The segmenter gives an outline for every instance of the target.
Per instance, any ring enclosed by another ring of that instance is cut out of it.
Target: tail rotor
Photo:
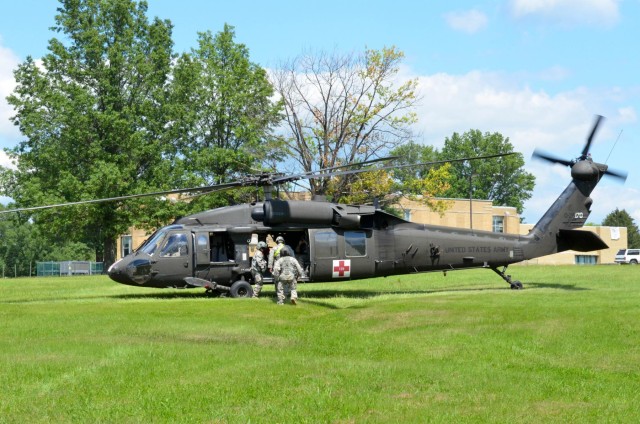
[[[532,157],[538,159],[553,163],[560,164],[572,168],[572,174],[574,177],[579,176],[581,180],[588,176],[597,174],[606,175],[625,181],[628,174],[624,171],[618,171],[609,169],[607,165],[594,163],[591,159],[590,153],[590,149],[595,136],[604,118],[604,116],[596,115],[593,126],[587,138],[586,143],[579,157],[575,159],[569,160],[563,159],[542,151],[538,149],[534,150]],[[582,164],[576,167],[576,165],[585,162],[593,165]],[[591,170],[596,172],[589,172],[587,169]]]

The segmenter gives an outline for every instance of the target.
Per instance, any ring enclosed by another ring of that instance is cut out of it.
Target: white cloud
[[[14,169],[16,169],[15,165],[12,162],[12,161],[3,150],[0,150],[0,166],[7,168]]]
[[[510,0],[510,6],[512,14],[515,18],[524,18],[529,17],[541,19],[545,21],[552,21],[562,25],[573,26],[577,25],[610,26],[618,22],[620,17],[619,10],[619,0]]]
[[[618,113],[620,117],[620,121],[624,123],[634,123],[638,121],[637,114],[634,108],[629,106],[625,107],[622,107],[618,109]]]
[[[19,130],[8,120],[14,113],[13,108],[6,102],[6,97],[12,93],[15,87],[15,80],[13,74],[14,69],[16,69],[19,63],[18,57],[9,49],[2,45],[2,41],[0,38],[0,141],[7,139],[17,139],[19,135]],[[1,143],[4,144],[13,144],[11,143]]]
[[[522,75],[474,71],[463,75],[439,74],[415,76],[407,69],[402,69],[402,78],[418,78],[421,101],[417,111],[419,121],[415,128],[419,141],[441,148],[445,138],[451,136],[453,132],[463,133],[475,128],[483,132],[498,132],[505,136],[524,157],[526,170],[536,175],[536,187],[532,198],[526,202],[523,215],[528,222],[534,222],[541,217],[571,180],[569,168],[531,160],[532,150],[539,148],[563,158],[572,159],[579,155],[593,124],[594,114],[602,114],[607,116],[599,131],[591,150],[596,160],[605,161],[610,153],[620,129],[633,133],[638,127],[637,111],[638,93],[626,98],[620,95],[621,90],[608,88],[595,90],[580,87],[552,94],[543,90],[533,89],[518,79]],[[600,222],[614,207],[625,208],[640,223],[640,207],[631,195],[634,187],[640,187],[640,177],[631,177],[624,186],[608,178],[604,179],[593,194],[594,210],[589,222]],[[635,166],[632,156],[626,153],[635,148],[623,136],[609,159],[614,168],[631,171]],[[524,77],[530,81],[531,74]]]
[[[419,129],[427,142],[442,145],[445,136],[450,136],[454,131],[460,133],[473,129],[492,132],[497,131],[508,137],[518,150],[530,153],[534,147],[548,148],[563,144],[569,139],[578,144],[584,143],[585,125],[591,122],[593,113],[585,104],[584,95],[580,90],[552,95],[540,90],[533,90],[526,85],[520,86],[511,82],[507,75],[474,71],[463,75],[438,74],[419,77],[419,89],[423,99],[418,114],[421,118]]]
[[[460,12],[451,12],[444,15],[445,19],[447,23],[452,29],[472,34],[484,29],[488,23],[488,19],[485,14],[477,10],[476,9]]]

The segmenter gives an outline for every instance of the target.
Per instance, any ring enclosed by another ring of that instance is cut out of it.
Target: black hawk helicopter
[[[151,235],[137,250],[113,264],[108,270],[109,277],[119,283],[136,286],[185,288],[204,287],[208,293],[228,293],[233,297],[248,297],[252,296],[251,257],[259,241],[265,241],[268,236],[282,235],[288,245],[294,246],[303,241],[308,247],[306,255],[300,258],[307,273],[300,281],[311,282],[342,281],[420,272],[457,270],[471,268],[488,268],[495,272],[514,289],[521,289],[523,284],[505,273],[510,264],[567,250],[588,251],[604,249],[608,247],[596,233],[576,229],[585,224],[591,210],[592,200],[589,196],[604,174],[626,180],[626,174],[609,170],[607,165],[594,162],[590,157],[589,149],[602,118],[598,116],[580,156],[572,160],[564,160],[536,150],[533,157],[571,167],[572,180],[564,191],[527,235],[516,235],[412,223],[369,205],[350,205],[316,201],[273,200],[270,195],[272,186],[301,179],[318,178],[366,171],[365,169],[337,170],[348,166],[335,167],[313,173],[282,175],[263,174],[239,181],[206,187],[176,190],[14,210],[30,210],[84,203],[110,201],[145,196],[195,192],[205,193],[242,186],[265,186],[265,201],[217,208],[181,218]],[[444,162],[495,157],[503,154],[474,158],[456,159]],[[394,158],[382,158],[358,164],[366,164]],[[398,166],[388,166],[376,169],[394,168]],[[267,276],[264,283],[273,281]]]

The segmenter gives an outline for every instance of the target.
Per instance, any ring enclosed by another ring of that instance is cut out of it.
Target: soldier
[[[270,250],[268,258],[268,267],[270,272],[273,273],[274,262],[279,258],[280,253],[285,247],[285,241],[282,236],[278,236],[275,241],[276,241],[276,246]]]
[[[297,279],[304,275],[304,272],[299,263],[292,254],[291,250],[287,248],[283,248],[279,254],[280,258],[275,262],[273,270],[273,275],[276,280],[277,296],[278,300],[277,305],[284,305],[285,295],[285,288],[290,291],[291,304],[296,305],[297,301]]]
[[[264,241],[259,241],[257,247],[257,249],[252,259],[251,266],[251,272],[255,283],[253,291],[253,298],[258,298],[263,286],[263,275],[267,269],[267,262],[265,259],[265,255],[267,251],[268,247]]]

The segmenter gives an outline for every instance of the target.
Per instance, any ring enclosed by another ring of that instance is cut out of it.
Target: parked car
[[[622,249],[618,251],[615,257],[615,262],[621,264],[628,264],[635,265],[640,263],[640,249]]]

